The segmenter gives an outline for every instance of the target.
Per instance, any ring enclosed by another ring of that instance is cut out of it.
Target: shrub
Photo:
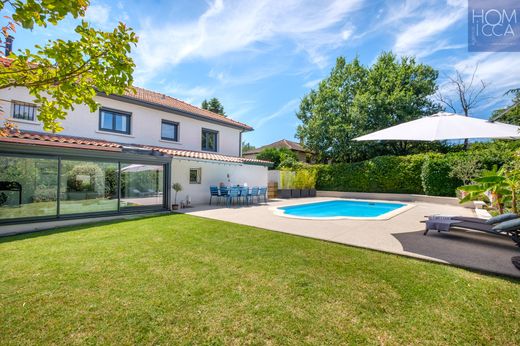
[[[289,149],[285,148],[266,148],[257,155],[257,159],[270,161],[273,162],[273,167],[268,169],[279,169],[282,161],[286,167],[292,166],[297,160],[296,154]]]
[[[384,156],[365,161],[347,164],[320,165],[317,171],[317,188],[323,190],[361,192],[415,193],[419,195],[423,193],[421,178],[420,174],[422,165],[426,157],[425,155],[410,155],[408,156]]]
[[[421,175],[423,190],[426,195],[437,196],[455,196],[457,188],[463,184],[460,179],[452,176],[451,172],[454,156],[450,157],[449,155],[441,156],[443,155],[433,155],[428,157],[422,166]]]
[[[303,168],[296,171],[294,178],[294,186],[295,188],[304,189],[314,189],[316,185],[316,177],[317,173],[315,169],[309,168]]]
[[[280,188],[283,189],[290,189],[295,188],[295,172],[289,171],[280,171],[280,182],[281,184]]]
[[[56,187],[48,187],[44,185],[39,185],[41,186],[36,187],[33,197],[33,202],[41,202],[56,201],[57,197],[57,191]]]
[[[442,196],[455,196],[456,189],[463,184],[462,180],[469,180],[481,169],[489,169],[495,165],[499,167],[514,159],[516,150],[520,147],[520,141],[498,141],[494,142],[474,144],[468,151],[450,152],[446,154],[419,154],[404,156],[382,156],[361,162],[326,165],[316,165],[312,166],[317,174],[317,188],[323,190],[357,192],[402,193],[423,194]]]

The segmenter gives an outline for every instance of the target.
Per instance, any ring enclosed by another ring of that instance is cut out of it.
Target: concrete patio
[[[232,207],[202,205],[179,211],[192,215],[242,224],[295,235],[313,238],[429,260],[438,262],[447,263],[480,271],[489,272],[520,278],[520,272],[511,262],[511,257],[520,255],[520,249],[509,239],[475,232],[457,231],[446,233],[430,232],[427,236],[423,236],[424,226],[421,222],[425,215],[438,214],[473,216],[473,210],[458,206],[420,202],[413,202],[414,207],[388,220],[309,220],[290,218],[274,215],[273,207],[328,200],[332,199],[325,197],[284,200],[273,200],[266,204]]]

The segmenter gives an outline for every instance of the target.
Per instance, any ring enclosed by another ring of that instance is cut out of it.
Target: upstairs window
[[[105,131],[126,134],[130,134],[130,130],[131,114],[112,110],[104,109],[100,109],[100,117],[99,130]]]
[[[177,142],[178,140],[178,130],[179,124],[175,122],[164,120],[162,120],[161,127],[161,139],[164,140],[173,141]]]
[[[202,130],[202,144],[201,146],[202,150],[206,151],[210,151],[217,152],[217,148],[218,132],[213,130],[203,129]]]
[[[12,115],[11,113],[12,118],[24,120],[33,121],[35,120],[36,110],[37,109],[36,105],[29,103],[22,102],[16,101],[12,101]]]

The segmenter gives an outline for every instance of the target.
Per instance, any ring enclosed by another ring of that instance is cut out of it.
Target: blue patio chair
[[[259,190],[259,203],[261,199],[263,197],[265,203],[267,203],[267,187],[260,187]]]
[[[226,199],[229,193],[229,191],[228,187],[224,186],[221,186],[219,189],[219,193],[222,198]]]
[[[241,187],[240,190],[240,197],[243,203],[248,205],[249,203],[249,188],[247,187]]]
[[[249,192],[248,197],[252,204],[254,203],[254,198],[256,197],[258,200],[259,188],[257,187],[252,187],[251,191]]]
[[[210,186],[210,199],[209,203],[211,206],[212,200],[212,198],[215,197],[217,198],[217,205],[218,205],[220,198],[219,190],[217,186]]]
[[[232,188],[228,190],[227,199],[226,198],[227,203],[225,204],[230,207],[234,199],[237,203],[238,203],[240,196],[240,188],[236,187],[230,187]]]

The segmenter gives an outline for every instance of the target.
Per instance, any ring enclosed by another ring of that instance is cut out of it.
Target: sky
[[[324,78],[329,74],[338,56],[343,56],[350,60],[357,55],[364,65],[371,65],[382,51],[392,51],[398,55],[415,56],[418,62],[428,64],[439,71],[439,85],[442,90],[447,90],[446,79],[458,70],[468,79],[478,65],[476,78],[484,80],[487,86],[484,99],[471,115],[488,119],[492,110],[506,105],[509,99],[503,92],[520,85],[520,53],[472,53],[467,50],[467,0],[419,1],[332,0],[324,1],[286,0],[230,0],[122,1],[92,0],[85,18],[96,28],[110,30],[120,21],[132,27],[139,37],[139,43],[132,53],[136,64],[135,85],[161,92],[199,106],[202,100],[216,97],[220,99],[229,117],[253,126],[255,131],[245,134],[243,139],[258,147],[284,138],[293,140],[299,121],[295,115],[301,99]],[[76,20],[68,18],[56,26],[35,29],[31,32],[20,30],[16,33],[14,48],[30,48],[51,38],[71,39]]]

